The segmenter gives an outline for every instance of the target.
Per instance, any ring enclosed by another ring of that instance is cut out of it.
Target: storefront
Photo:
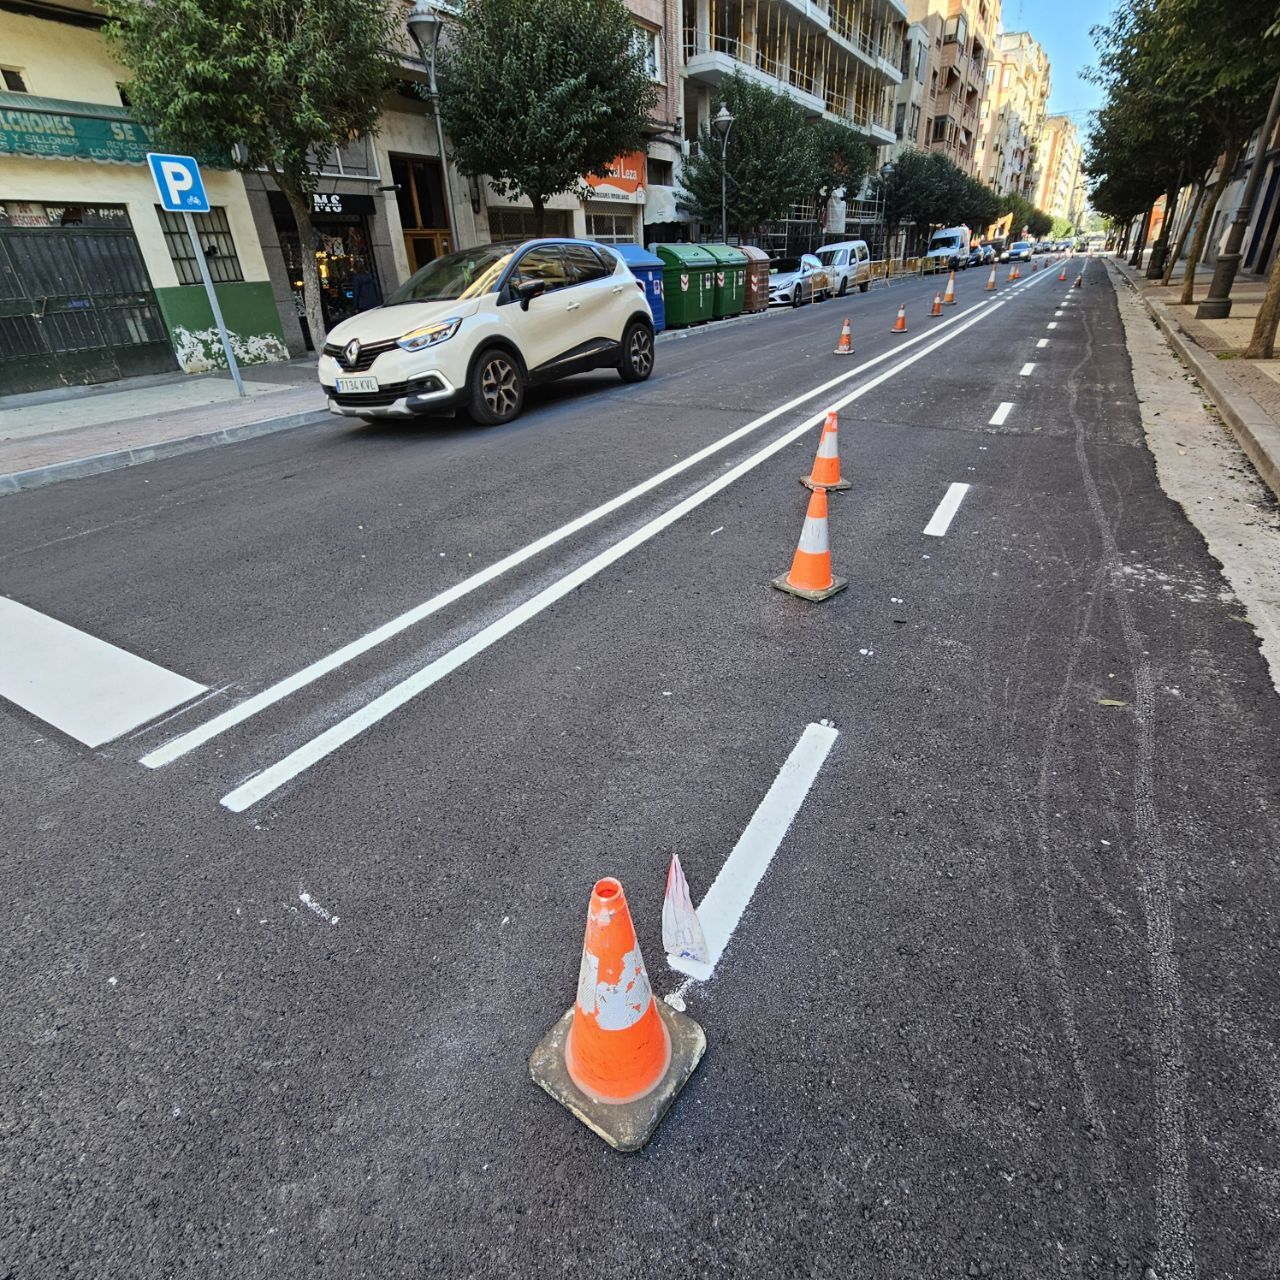
[[[314,252],[320,283],[322,309],[327,330],[358,312],[380,304],[383,298],[383,284],[374,252],[370,222],[377,210],[373,196],[332,192],[313,195],[312,222]],[[303,300],[302,258],[296,224],[286,198],[278,191],[269,192],[270,208],[293,296],[294,313],[298,317],[308,349],[315,347],[307,328]]]

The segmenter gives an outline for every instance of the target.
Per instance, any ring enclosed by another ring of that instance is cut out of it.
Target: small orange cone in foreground
[[[1066,274],[1066,269],[1064,265],[1061,270],[1058,279],[1061,282],[1065,282],[1067,277]]]
[[[618,1150],[639,1150],[648,1140],[705,1051],[705,1036],[697,1023],[654,999],[622,886],[616,879],[606,877],[595,883],[590,902],[575,1003],[540,1042],[530,1059],[530,1073],[536,1083]]]
[[[1008,278],[1009,281],[1014,281],[1020,279],[1020,272],[1016,263],[1011,268]]]
[[[898,315],[891,329],[892,333],[902,333],[907,331],[907,325],[905,313],[905,304],[900,304]]]
[[[844,490],[851,487],[851,483],[841,478],[838,444],[838,419],[835,411],[829,411],[826,416],[815,460],[810,474],[801,478],[801,483],[812,490]]]
[[[1078,274],[1075,280],[1074,284],[1074,288],[1078,289],[1082,287],[1082,274]]]
[[[930,317],[940,317],[942,314],[942,295],[936,291],[934,301],[929,313]]]
[[[847,587],[846,580],[832,574],[827,521],[827,495],[824,489],[815,489],[811,497],[800,538],[789,573],[773,580],[773,585],[778,589],[811,601],[823,601]]]
[[[837,346],[834,350],[834,354],[841,355],[849,355],[853,354],[850,319],[845,317]]]
[[[985,288],[986,291],[995,291],[997,287],[996,278],[996,266],[993,264],[989,278]]]
[[[943,296],[942,301],[944,305],[955,305],[956,303],[954,286],[955,282],[955,270],[950,271],[948,281]]]

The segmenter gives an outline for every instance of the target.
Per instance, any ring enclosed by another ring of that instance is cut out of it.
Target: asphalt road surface
[[[1276,879],[1280,810],[1276,700],[1251,629],[1192,525],[1160,489],[1144,438],[1112,283],[1095,262],[1077,291],[1049,271],[984,292],[985,272],[960,275],[958,305],[930,319],[931,280],[661,341],[653,380],[635,387],[598,373],[539,392],[511,427],[324,425],[6,498],[0,504],[0,593],[208,690],[164,718],[96,747],[0,700],[4,808],[3,1059],[0,1063],[0,1275],[17,1278],[654,1276],[1263,1278],[1280,1273]],[[623,880],[656,992],[679,992],[710,1042],[704,1062],[644,1152],[620,1157],[528,1081],[528,1053],[573,999],[588,895],[603,874]],[[678,851],[697,901],[709,887],[808,724],[829,721],[839,734],[707,982],[686,982],[665,963],[659,916],[667,862]],[[848,591],[815,605],[772,589],[797,546],[822,411],[837,403],[847,492],[831,495],[830,544]],[[853,320],[854,358],[832,355],[843,315]],[[74,687],[77,658],[46,656]],[[909,333],[889,333],[902,301]]]

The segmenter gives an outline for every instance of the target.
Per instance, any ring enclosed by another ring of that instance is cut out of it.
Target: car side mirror
[[[514,286],[513,291],[520,304],[522,310],[527,311],[530,303],[533,299],[546,291],[546,280],[532,279],[519,282]]]

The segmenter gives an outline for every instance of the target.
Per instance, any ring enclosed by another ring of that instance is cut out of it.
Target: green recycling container
[[[744,310],[747,267],[747,256],[738,249],[722,244],[707,244],[700,246],[717,261],[713,276],[715,287],[713,306],[713,318],[724,318],[738,315]]]
[[[659,244],[650,247],[663,263],[663,288],[667,327],[673,327],[705,322],[712,318],[714,309],[716,259],[703,246],[690,244]]]

